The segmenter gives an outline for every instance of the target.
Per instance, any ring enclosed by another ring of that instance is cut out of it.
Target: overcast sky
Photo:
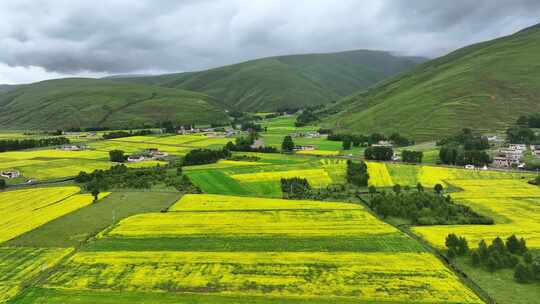
[[[385,50],[407,55],[435,57],[469,44],[509,34],[526,27],[540,22],[540,0],[456,0],[448,1],[426,0],[170,0],[95,0],[91,1],[63,0],[0,0],[0,83],[23,83],[52,78],[75,76],[98,76],[127,73],[156,73],[199,70],[261,57],[294,53],[329,52],[357,49]]]

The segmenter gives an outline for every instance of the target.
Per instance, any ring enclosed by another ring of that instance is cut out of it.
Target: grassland
[[[0,193],[0,210],[3,216],[0,219],[0,243],[7,241],[57,218],[88,205],[92,203],[93,197],[88,194],[77,194],[81,190],[77,187],[51,187],[49,188],[38,188],[5,192]],[[103,193],[100,197],[105,197],[109,193]]]
[[[0,303],[5,303],[14,296],[21,290],[21,286],[27,281],[47,270],[59,262],[65,256],[70,253],[73,249],[46,249],[26,248],[0,247]]]
[[[10,92],[0,95],[0,126],[4,128],[32,128],[47,129],[106,126],[116,128],[136,128],[145,124],[155,125],[163,120],[180,121],[187,124],[197,123],[202,124],[209,124],[215,122],[225,122],[227,118],[224,111],[215,99],[204,94],[175,89],[139,85],[107,80],[72,78],[45,81],[22,86]]]
[[[336,108],[342,111],[324,122],[329,126],[342,131],[357,132],[361,129],[364,133],[379,132],[390,134],[395,131],[420,140],[430,140],[453,134],[466,127],[486,131],[494,131],[503,129],[516,120],[519,115],[540,111],[540,105],[536,96],[540,90],[538,73],[526,73],[540,67],[537,54],[540,54],[540,30],[538,26],[510,36],[466,47],[434,60],[429,61],[410,71],[368,90],[343,99]]]
[[[157,85],[165,87],[178,88],[205,93],[223,101],[227,106],[244,111],[272,111],[281,107],[323,104],[347,95],[360,88],[366,88],[385,78],[411,68],[422,60],[418,58],[400,57],[384,52],[361,50],[347,52],[324,54],[310,54],[264,58],[205,71],[157,76],[131,78],[126,80],[138,83]]]

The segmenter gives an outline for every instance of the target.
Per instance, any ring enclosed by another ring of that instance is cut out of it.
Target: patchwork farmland
[[[369,182],[366,187],[352,187],[348,180],[348,160],[359,162],[363,147],[344,152],[340,143],[323,137],[295,139],[304,144],[314,145],[315,149],[288,154],[234,151],[230,157],[206,164],[177,166],[178,162],[190,152],[201,148],[217,151],[234,138],[199,135],[145,135],[103,140],[84,140],[86,148],[78,152],[51,148],[0,153],[2,169],[19,169],[23,179],[34,179],[45,183],[23,185],[20,178],[9,182],[13,189],[0,193],[0,209],[5,216],[0,219],[0,250],[3,260],[0,277],[1,303],[325,303],[486,303],[494,295],[506,301],[508,293],[498,294],[501,289],[485,283],[485,274],[474,272],[462,258],[450,263],[441,253],[446,250],[445,238],[451,233],[466,237],[473,251],[480,240],[517,234],[524,238],[532,252],[540,248],[540,232],[536,227],[540,189],[527,183],[535,174],[520,172],[469,170],[454,167],[366,161]],[[376,192],[390,192],[397,183],[408,193],[415,192],[418,184],[430,190],[439,183],[455,201],[493,219],[494,225],[442,225],[416,226],[399,219],[379,217],[367,204]],[[262,137],[272,146],[280,147],[278,139],[292,132],[314,132],[312,127],[294,128],[291,118],[263,120],[267,130]],[[151,149],[168,154],[166,158],[127,163],[126,169],[118,169],[117,163],[111,162],[109,152],[117,149],[133,155]],[[115,172],[133,172],[132,178],[152,174],[140,185],[107,179],[112,185],[93,197],[93,180]],[[287,194],[281,183],[290,178],[305,179],[318,198],[283,199]],[[515,284],[504,276],[504,282],[513,288]],[[88,181],[72,181],[73,175]],[[462,270],[476,279],[464,277]]]

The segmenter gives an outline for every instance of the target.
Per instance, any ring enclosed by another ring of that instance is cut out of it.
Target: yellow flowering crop
[[[472,247],[476,247],[480,239],[491,240],[498,236],[505,238],[513,234],[523,237],[527,242],[528,247],[535,248],[540,248],[540,205],[540,189],[536,186],[529,185],[523,180],[505,180],[501,179],[481,180],[451,180],[450,183],[463,189],[465,191],[450,194],[461,203],[468,205],[479,212],[492,217],[495,221],[495,225],[468,225],[436,226],[414,227],[414,232],[420,235],[434,245],[440,248],[444,248],[444,242],[447,235],[453,233],[466,237]]]
[[[339,154],[339,151],[318,150],[317,150],[304,150],[300,151],[297,151],[296,154],[307,155],[311,155],[330,156],[334,156]]]
[[[368,171],[369,175],[369,185],[372,185],[376,187],[389,187],[393,185],[392,179],[388,171],[385,163],[371,162],[367,162]]]
[[[45,282],[45,287],[70,290],[100,289],[104,290],[145,291],[167,291],[176,290],[197,292],[202,289],[209,293],[239,296],[288,297],[312,299],[333,299],[337,302],[364,301],[427,303],[482,303],[474,293],[462,285],[456,276],[431,254],[425,253],[343,253],[311,252],[161,252],[81,252],[73,256],[64,267],[65,271],[56,273]]]
[[[56,264],[65,256],[73,250],[69,248],[63,249],[54,249],[15,247],[0,247],[0,303],[5,303],[19,292],[23,281],[28,281],[43,271],[45,271]]]
[[[363,234],[380,234],[397,232],[395,228],[377,219],[364,210],[341,210],[280,210],[209,212],[185,212],[151,213],[136,215],[123,220],[108,234],[112,236],[139,237],[182,236],[225,235],[259,236],[264,235],[303,236],[357,236]]]
[[[343,203],[302,200],[290,200],[250,197],[244,197],[206,194],[188,194],[183,196],[180,200],[171,207],[168,211],[218,211],[235,210],[239,211],[246,210],[308,210],[349,209],[358,210],[364,208],[359,205]]]
[[[80,192],[80,188],[74,186],[64,187],[36,188],[24,190],[11,191],[0,193],[0,220],[0,243],[4,242],[66,214],[88,205],[93,202],[93,197],[89,194],[73,195]],[[108,193],[103,193],[100,197],[104,197]]]
[[[257,182],[274,181],[278,181],[282,178],[295,178],[293,177],[305,178],[309,181],[310,185],[314,187],[323,187],[328,185],[332,183],[332,180],[326,171],[322,169],[306,169],[304,170],[276,171],[272,172],[263,172],[255,173],[239,174],[231,175],[231,177],[241,182]]]

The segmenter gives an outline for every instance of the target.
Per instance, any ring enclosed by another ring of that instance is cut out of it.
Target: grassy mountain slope
[[[169,120],[185,123],[208,123],[226,120],[224,112],[213,98],[203,94],[194,92],[113,81],[78,78],[52,80],[26,85],[22,85],[15,90],[0,95],[0,127],[13,129],[20,128],[29,128],[52,129],[57,128],[106,126],[113,127],[136,127],[146,123],[154,123]]]
[[[328,126],[344,131],[363,133],[376,131],[388,133],[396,131],[420,139],[430,139],[450,134],[464,127],[469,127],[490,131],[504,128],[521,114],[540,111],[540,26],[535,26],[509,36],[463,48],[440,58],[425,63],[409,72],[380,84],[369,90],[343,99],[335,107],[342,112],[330,117],[327,122]]]
[[[246,111],[260,111],[273,110],[286,106],[294,107],[306,105],[324,104],[348,95],[360,89],[368,87],[384,79],[410,69],[424,60],[420,58],[394,56],[386,52],[359,50],[337,53],[297,55],[274,57],[255,60],[204,71],[123,79],[139,83],[203,92],[223,101],[229,107]]]

